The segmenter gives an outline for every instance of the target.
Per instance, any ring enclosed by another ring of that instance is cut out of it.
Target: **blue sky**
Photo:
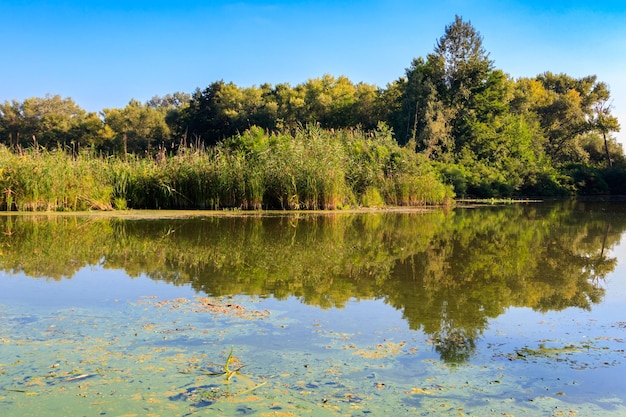
[[[483,37],[484,45],[496,67],[515,77],[531,77],[546,71],[580,77],[593,74],[610,86],[613,99],[613,112],[620,120],[624,131],[616,136],[626,144],[626,0],[580,1],[439,0],[288,1],[143,1],[12,1],[0,0],[0,35],[3,57],[0,67],[0,101],[56,94],[71,98],[88,111],[98,111],[108,107],[124,107],[132,97],[144,102],[153,96],[181,91],[190,92],[218,80],[231,81],[241,87],[286,82],[295,85],[328,73],[335,76],[345,75],[352,81],[384,86],[403,75],[413,58],[427,55],[457,14],[470,21]]]

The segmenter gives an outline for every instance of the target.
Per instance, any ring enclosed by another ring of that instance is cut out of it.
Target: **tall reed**
[[[333,209],[360,206],[443,204],[453,198],[451,187],[443,185],[434,169],[426,158],[396,144],[388,128],[382,125],[372,133],[357,129],[336,131],[320,129],[316,124],[301,128],[293,133],[271,133],[255,127],[227,140],[209,150],[182,149],[175,155],[155,160],[133,155],[122,157],[106,157],[85,153],[74,156],[60,150],[52,152],[34,148],[16,154],[0,146],[0,209],[31,211],[109,209],[220,209],[229,208],[252,209]]]
[[[36,211],[110,209],[113,187],[105,179],[105,167],[99,160],[88,154],[81,154],[75,157],[63,151],[48,151],[34,148],[22,151],[17,155],[4,147],[0,147],[0,189],[2,193],[0,200],[0,208],[7,210]]]

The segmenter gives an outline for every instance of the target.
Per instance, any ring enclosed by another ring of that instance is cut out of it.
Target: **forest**
[[[291,87],[289,83],[243,87],[221,80],[189,93],[179,92],[155,97],[143,103],[133,99],[123,108],[106,108],[97,113],[85,111],[69,97],[50,95],[0,103],[0,175],[1,207],[19,209],[18,199],[29,193],[34,200],[20,208],[33,209],[48,204],[35,201],[43,192],[30,190],[17,183],[19,165],[27,158],[60,158],[56,153],[63,152],[66,163],[87,157],[86,165],[114,159],[120,164],[135,163],[130,169],[162,171],[159,164],[172,164],[173,159],[189,160],[191,153],[218,166],[230,165],[230,187],[218,193],[205,184],[203,193],[214,194],[195,205],[192,186],[180,188],[185,178],[151,179],[167,198],[160,200],[123,194],[118,177],[112,179],[102,205],[117,201],[117,206],[170,208],[193,207],[292,208],[333,208],[348,205],[440,203],[451,196],[488,198],[501,197],[608,195],[626,195],[626,167],[623,148],[612,135],[621,128],[616,117],[611,114],[611,98],[608,86],[594,75],[579,78],[546,72],[531,78],[513,78],[496,66],[483,46],[483,38],[471,23],[456,15],[428,55],[413,59],[405,73],[384,88],[327,74]],[[238,182],[237,161],[251,172],[264,173],[273,165],[278,176],[286,165],[301,171],[286,178],[253,175]],[[310,194],[300,194],[312,183],[309,176],[340,178],[331,184],[314,185]],[[423,180],[436,187],[435,199],[422,198]]]

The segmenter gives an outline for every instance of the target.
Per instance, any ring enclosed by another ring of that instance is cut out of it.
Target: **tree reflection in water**
[[[410,327],[426,332],[443,360],[454,363],[469,360],[490,318],[496,317],[510,307],[528,307],[538,311],[559,310],[570,307],[588,309],[604,297],[603,278],[616,267],[616,258],[606,255],[619,241],[626,225],[626,208],[624,204],[568,202],[556,204],[513,205],[504,207],[460,208],[450,211],[433,211],[420,213],[306,214],[128,219],[117,216],[24,216],[8,215],[0,217],[0,268],[9,272],[21,272],[34,278],[60,279],[70,278],[81,268],[91,265],[124,270],[131,276],[143,275],[177,285],[190,284],[198,291],[214,296],[241,294],[278,298],[299,297],[303,302],[323,308],[344,306],[348,300],[381,298],[402,312]]]

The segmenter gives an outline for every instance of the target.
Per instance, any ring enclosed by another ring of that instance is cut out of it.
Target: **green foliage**
[[[403,205],[444,204],[453,198],[452,190],[439,181],[428,160],[396,144],[389,129],[384,124],[371,134],[360,130],[330,131],[315,125],[296,130],[295,135],[269,133],[254,127],[207,150],[187,150],[170,157],[150,159],[132,155],[104,158],[84,153],[74,157],[61,151],[30,150],[19,155],[1,147],[0,166],[11,167],[1,170],[0,185],[3,193],[0,205],[7,209],[30,210],[73,210],[123,208],[176,209],[192,208],[211,209],[235,208],[248,209],[274,208],[283,209],[333,209],[373,203],[373,190],[377,189],[384,204]]]
[[[378,189],[372,187],[368,187],[364,192],[361,199],[361,202],[364,207],[385,207],[385,202]]]
[[[105,125],[111,129],[113,133],[115,146],[117,152],[141,154],[145,150],[149,155],[157,146],[166,146],[169,141],[169,128],[166,124],[164,114],[155,108],[142,104],[135,100],[131,100],[127,106],[123,109],[104,109]]]
[[[45,210],[50,211],[69,210],[110,209],[113,189],[109,183],[101,181],[105,176],[105,167],[98,160],[87,154],[81,154],[74,158],[62,151],[49,152],[44,150],[30,149],[18,155],[12,152],[5,147],[0,147],[0,172],[0,189],[2,193],[0,200],[0,207],[6,210],[34,211]]]
[[[98,142],[100,137],[104,132],[102,122],[96,114],[84,112],[71,98],[62,98],[58,95],[47,95],[42,98],[33,97],[20,102],[14,100],[0,104],[0,141],[12,149],[42,146],[48,148],[64,148],[76,153],[81,146],[91,146]]]
[[[560,195],[578,192],[607,192],[598,180],[582,179],[579,171],[575,179],[566,166],[571,163],[601,166],[624,160],[623,151],[608,134],[620,130],[617,121],[610,113],[608,88],[593,75],[577,79],[563,74],[557,75],[547,72],[532,79],[511,80],[503,71],[495,69],[482,45],[482,37],[470,24],[457,16],[437,43],[434,52],[425,59],[417,57],[406,71],[406,77],[387,87],[396,103],[388,117],[399,134],[397,139],[441,164],[443,176],[456,187],[457,194],[481,197],[514,196],[530,192],[536,195]]]
[[[609,194],[610,190],[601,173],[598,169],[581,164],[574,164],[566,166],[565,171],[571,179],[572,185],[576,193],[582,195],[602,195]]]
[[[608,186],[611,194],[618,195],[626,195],[626,171],[623,165],[620,167],[614,167],[606,168],[601,170],[602,176],[605,182]]]
[[[531,196],[543,196],[564,197],[573,194],[571,187],[568,186],[569,178],[553,169],[548,169],[544,170],[527,172],[525,181],[520,190],[520,195]]]
[[[450,184],[453,188],[456,195],[460,197],[465,197],[468,190],[468,186],[469,172],[462,166],[454,164],[439,164],[438,167],[444,180],[445,184]]]

